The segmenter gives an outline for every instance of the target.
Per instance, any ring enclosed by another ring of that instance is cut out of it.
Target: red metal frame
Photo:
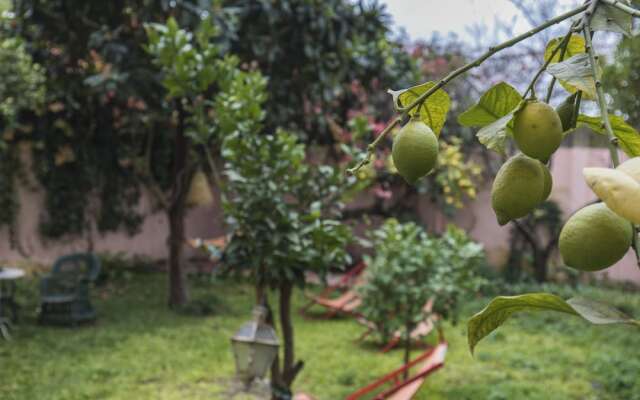
[[[437,345],[410,362],[406,365],[399,368],[380,378],[374,382],[360,389],[346,397],[346,400],[358,400],[363,396],[369,394],[384,385],[392,383],[393,386],[375,396],[373,400],[383,400],[390,396],[402,388],[418,380],[424,379],[429,375],[444,366],[444,362],[438,363],[427,369],[413,376],[406,380],[402,380],[404,373],[408,370],[432,356],[435,351],[442,345],[447,346],[447,341],[442,341]]]
[[[361,261],[352,268],[344,274],[336,284],[326,286],[319,295],[311,297],[310,301],[300,308],[299,311],[302,315],[310,308],[317,303],[315,299],[318,298],[325,298],[335,291],[341,288],[348,287],[352,286],[353,283],[352,280],[359,275],[366,267],[365,261]],[[336,310],[332,312],[330,311],[327,315],[327,317],[331,317],[341,310]]]

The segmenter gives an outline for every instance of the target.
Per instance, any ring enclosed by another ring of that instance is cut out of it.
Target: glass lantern
[[[265,322],[267,311],[265,307],[261,306],[256,306],[253,311],[254,320],[244,324],[231,339],[235,359],[236,371],[238,377],[244,384],[247,389],[250,386],[253,379],[264,377],[267,371],[271,366],[278,352],[279,342],[274,329]]]

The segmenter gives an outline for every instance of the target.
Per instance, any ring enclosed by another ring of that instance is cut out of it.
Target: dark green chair
[[[73,325],[83,322],[95,321],[96,313],[90,301],[89,293],[91,284],[96,280],[100,271],[100,261],[94,253],[78,253],[61,257],[54,263],[51,273],[43,277],[40,287],[41,299],[39,317],[39,322],[43,324],[58,324]]]

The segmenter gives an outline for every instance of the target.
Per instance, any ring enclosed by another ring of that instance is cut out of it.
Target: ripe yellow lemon
[[[635,157],[626,161],[619,165],[616,169],[625,173],[633,178],[640,183],[640,157]]]
[[[420,178],[424,176],[432,170],[436,164],[438,153],[438,142],[436,137],[432,130],[424,123],[417,118],[412,118],[399,132],[394,139],[392,150],[392,155],[393,163],[401,176],[409,183],[413,184]]]
[[[631,245],[632,237],[632,225],[627,221],[612,211],[602,202],[584,207],[571,216],[562,229],[559,239],[559,246],[561,255],[566,265],[579,270],[588,271],[595,271],[607,268],[621,259],[626,253]]]
[[[512,220],[525,216],[539,204],[545,192],[545,174],[543,170],[544,166],[538,161],[523,154],[519,154],[510,158],[499,170],[494,180],[492,188],[492,205],[499,224],[503,225]]]
[[[635,180],[629,175],[617,169],[601,168],[583,168],[583,174],[588,185],[597,196],[614,212],[624,218],[636,224],[640,224],[640,183]]]
[[[546,163],[550,157],[559,147],[563,137],[563,133],[562,122],[556,111],[546,103],[537,101],[529,101],[521,110],[516,113],[514,123],[514,138],[519,149],[524,154]]]

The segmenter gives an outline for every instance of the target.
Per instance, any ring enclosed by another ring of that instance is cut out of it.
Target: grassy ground
[[[135,275],[108,284],[93,291],[100,317],[97,324],[74,329],[43,327],[35,325],[36,280],[22,282],[20,295],[24,318],[14,331],[14,341],[0,343],[0,400],[136,399],[244,399],[250,396],[235,393],[232,385],[233,363],[228,337],[250,316],[252,290],[243,284],[192,282],[194,298],[216,311],[209,316],[170,313],[165,306],[165,275],[155,273]],[[566,318],[556,314],[537,314],[515,319],[480,344],[475,358],[471,357],[466,345],[464,324],[445,327],[450,349],[445,367],[427,380],[417,399],[640,399],[640,333],[629,327],[593,327],[576,318]],[[403,352],[378,353],[373,343],[357,344],[353,342],[362,332],[362,328],[350,319],[325,320],[305,319],[295,314],[297,355],[307,363],[294,388],[314,394],[318,399],[337,400],[400,365]],[[640,310],[640,295],[597,289],[586,289],[588,295],[609,301],[628,310]],[[465,316],[481,308],[486,298],[467,304]],[[304,300],[298,292],[296,306]]]

